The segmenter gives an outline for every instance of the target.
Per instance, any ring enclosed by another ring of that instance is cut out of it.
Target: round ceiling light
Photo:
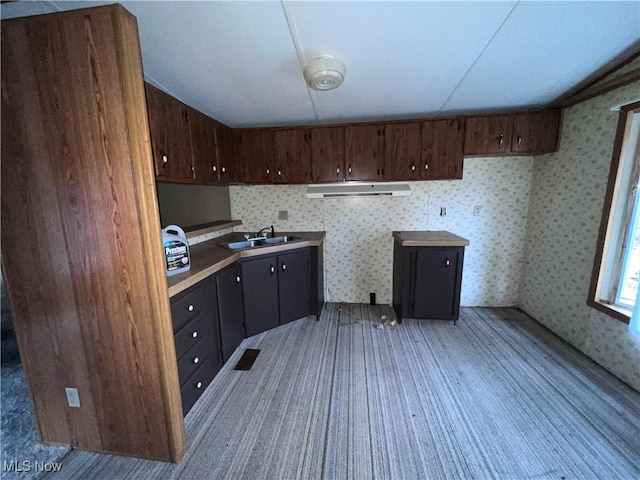
[[[319,57],[307,65],[304,69],[304,77],[309,87],[315,90],[323,91],[335,89],[343,83],[346,71],[345,66],[343,62],[329,55],[325,55]]]

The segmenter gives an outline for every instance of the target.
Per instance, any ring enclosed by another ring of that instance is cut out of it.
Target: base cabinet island
[[[470,244],[468,240],[446,231],[393,231],[394,241],[393,280],[393,307],[399,319],[406,318],[452,320],[456,322],[459,316],[460,296],[464,251],[464,247]]]

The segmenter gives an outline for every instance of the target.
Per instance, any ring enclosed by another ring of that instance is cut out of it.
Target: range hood
[[[342,183],[317,185],[308,185],[306,196],[308,198],[330,198],[353,197],[399,196],[407,196],[411,195],[411,190],[408,183],[363,183],[346,182]]]

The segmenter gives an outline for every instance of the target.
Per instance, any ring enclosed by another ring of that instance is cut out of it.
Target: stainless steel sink
[[[222,245],[231,250],[243,250],[276,245],[291,242],[299,241],[303,240],[299,237],[287,236],[279,236],[279,237],[259,239],[227,243]]]

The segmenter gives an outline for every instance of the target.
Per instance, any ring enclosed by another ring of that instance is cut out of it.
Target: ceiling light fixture
[[[322,91],[331,90],[337,88],[343,83],[346,71],[345,66],[343,62],[329,55],[323,55],[308,64],[304,69],[304,77],[308,85],[312,89]]]

